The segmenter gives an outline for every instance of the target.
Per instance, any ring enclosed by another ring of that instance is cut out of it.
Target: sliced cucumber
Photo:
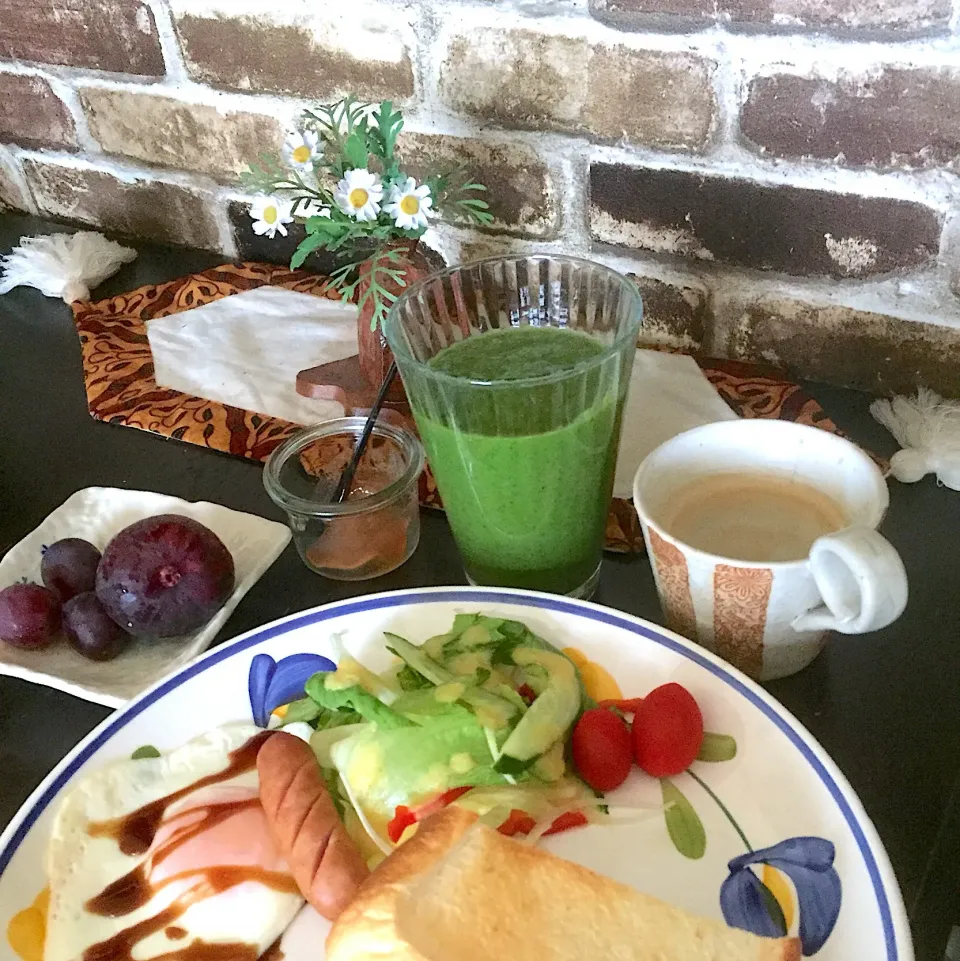
[[[502,773],[516,774],[517,768],[524,770],[540,755],[544,754],[557,742],[563,739],[579,712],[581,704],[581,690],[575,666],[568,658],[561,654],[529,647],[517,647],[512,653],[512,661],[519,666],[537,665],[546,669],[549,679],[546,688],[534,701],[512,732],[503,746],[501,757],[495,768]]]
[[[387,649],[398,656],[411,668],[435,685],[447,683],[456,679],[454,674],[439,664],[419,647],[399,636],[389,632],[384,633],[388,640]]]
[[[560,780],[566,772],[566,763],[564,753],[564,740],[558,740],[544,753],[537,758],[532,770],[535,777],[544,782],[552,783]]]
[[[514,704],[504,698],[484,689],[465,685],[464,691],[459,700],[470,707],[480,723],[484,726],[499,730],[507,727],[520,712]],[[400,657],[412,668],[436,686],[458,683],[464,683],[465,679],[446,669],[424,653],[421,648],[390,632],[385,632],[388,642],[388,649]]]

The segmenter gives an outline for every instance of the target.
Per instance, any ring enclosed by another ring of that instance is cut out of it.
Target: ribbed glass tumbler
[[[534,256],[490,259],[439,272],[409,290],[394,304],[385,323],[385,334],[395,357],[470,583],[534,589],[580,597],[590,596],[596,587],[621,429],[621,413],[630,377],[642,311],[640,294],[625,277],[599,264],[568,257]]]

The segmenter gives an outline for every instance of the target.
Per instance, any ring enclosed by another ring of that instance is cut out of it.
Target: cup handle
[[[791,627],[798,631],[832,630],[846,634],[859,634],[877,630],[893,622],[905,609],[908,593],[907,577],[902,560],[893,546],[876,531],[865,527],[853,527],[818,538],[812,546],[808,558],[813,579],[825,604],[795,617]]]

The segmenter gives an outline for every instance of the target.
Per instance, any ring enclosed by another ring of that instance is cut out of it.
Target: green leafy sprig
[[[360,309],[373,302],[372,326],[376,329],[406,283],[411,242],[422,236],[427,227],[402,228],[382,207],[376,220],[362,221],[339,208],[334,195],[336,184],[352,170],[367,170],[379,175],[386,200],[394,187],[403,188],[409,177],[402,169],[396,146],[405,122],[402,113],[388,99],[376,105],[350,96],[330,105],[319,105],[303,112],[299,129],[316,137],[318,146],[311,159],[313,168],[307,171],[287,165],[277,154],[263,153],[240,178],[245,187],[258,193],[279,197],[292,203],[292,217],[304,223],[306,235],[291,258],[291,268],[299,268],[315,251],[324,250],[336,254],[341,262],[330,277],[347,302],[361,296]],[[476,226],[487,226],[494,220],[481,194],[487,189],[469,176],[464,166],[425,177],[433,204],[431,214]],[[304,216],[318,204],[328,216]]]

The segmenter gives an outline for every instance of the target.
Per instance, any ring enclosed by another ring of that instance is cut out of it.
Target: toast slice
[[[485,961],[508,958],[516,961],[799,961],[801,954],[797,938],[768,939],[729,927],[721,921],[703,919],[540,849],[503,836],[479,823],[468,830],[452,851],[396,893],[396,928],[400,941],[414,948],[427,961]]]
[[[354,900],[335,922],[326,942],[326,961],[580,961],[777,961],[801,961],[800,943],[796,938],[768,939],[728,927],[724,922],[700,918],[542,850],[505,837],[476,822],[476,816],[453,804],[422,823],[415,835],[392,854],[363,882]]]
[[[476,815],[453,804],[441,810],[422,823],[414,836],[395,851],[363,882],[354,899],[336,920],[326,940],[325,961],[425,961],[416,949],[401,939],[396,930],[396,904],[400,895],[422,875],[427,872],[455,846],[476,820]]]

